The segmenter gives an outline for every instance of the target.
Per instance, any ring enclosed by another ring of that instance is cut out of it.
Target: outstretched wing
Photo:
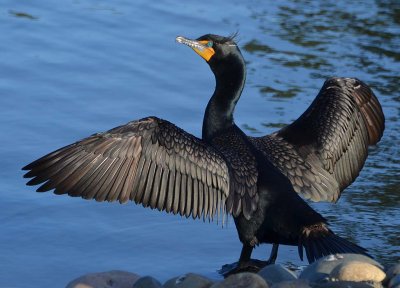
[[[196,218],[202,217],[212,219],[214,215],[225,211],[225,201],[229,192],[229,182],[228,169],[224,160],[215,150],[204,142],[167,121],[153,117],[149,117],[120,126],[103,133],[99,133],[62,148],[43,157],[24,167],[23,170],[31,170],[23,177],[32,178],[27,184],[34,185],[46,182],[36,190],[42,192],[54,189],[55,194],[66,194],[99,201],[113,201],[118,200],[122,203],[131,200],[153,208]]]
[[[340,197],[340,193],[356,179],[365,162],[368,152],[368,145],[375,145],[383,135],[385,120],[380,103],[372,91],[366,84],[355,78],[330,78],[324,84],[316,98],[310,106],[296,121],[273,134],[258,138],[251,139],[264,153],[290,180],[295,190],[306,198],[316,201],[335,201]]]

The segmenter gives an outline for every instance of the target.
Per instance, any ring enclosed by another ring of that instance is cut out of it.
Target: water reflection
[[[10,10],[9,13],[11,15],[16,16],[14,17],[25,18],[31,20],[38,20],[39,18],[32,15],[28,13],[23,12],[19,12]]]
[[[281,90],[267,86],[263,86],[265,87],[261,87],[259,91],[263,94],[270,94],[274,97],[283,98],[291,98],[295,96],[301,91],[299,87],[296,87],[290,88],[286,90]]]

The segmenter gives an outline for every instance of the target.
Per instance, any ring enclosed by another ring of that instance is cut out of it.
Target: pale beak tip
[[[177,36],[175,40],[177,41],[175,42],[182,43],[183,43],[185,39],[185,38],[181,36]]]

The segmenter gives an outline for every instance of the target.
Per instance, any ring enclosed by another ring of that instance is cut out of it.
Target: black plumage
[[[384,129],[384,116],[378,100],[367,85],[355,78],[331,78],[326,81],[313,103],[295,122],[272,134],[261,137],[247,137],[235,124],[233,118],[234,109],[244,87],[246,75],[245,63],[238,47],[232,38],[207,34],[195,40],[177,37],[177,41],[187,45],[207,61],[216,78],[216,88],[206,108],[203,125],[202,139],[193,136],[167,121],[154,117],[133,121],[105,132],[96,134],[44,156],[23,168],[28,171],[24,176],[32,179],[26,184],[33,185],[43,184],[36,190],[42,192],[52,190],[57,194],[66,194],[99,201],[118,201],[122,203],[131,200],[144,206],[195,218],[211,219],[222,217],[227,213],[232,214],[243,246],[237,271],[249,264],[252,248],[260,243],[274,243],[269,263],[275,261],[279,244],[299,246],[299,255],[303,259],[303,247],[310,262],[324,255],[341,252],[366,253],[364,249],[334,234],[327,226],[327,221],[310,207],[299,195],[314,201],[337,201],[342,191],[355,180],[363,166],[368,152],[368,145],[374,145],[380,140]]]

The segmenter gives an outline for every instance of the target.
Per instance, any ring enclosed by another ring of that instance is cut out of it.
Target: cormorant
[[[240,240],[243,246],[237,267],[231,270],[237,271],[252,264],[250,258],[253,248],[260,243],[273,243],[273,248],[268,263],[275,263],[279,244],[298,246],[299,255],[302,260],[304,247],[309,263],[327,254],[348,252],[365,254],[367,250],[336,235],[328,228],[326,219],[310,207],[300,196],[315,201],[337,201],[343,190],[355,180],[363,166],[367,156],[368,146],[376,144],[381,138],[384,128],[384,117],[380,104],[371,89],[360,80],[353,78],[331,78],[326,81],[312,104],[295,122],[272,134],[261,137],[249,137],[234,123],[233,112],[245,84],[246,72],[245,63],[239,48],[233,38],[207,34],[195,40],[177,36],[176,41],[190,47],[207,62],[215,76],[216,82],[215,91],[208,103],[204,117],[201,140],[169,122],[155,117],[150,117],[128,123],[103,133],[98,133],[49,154],[22,168],[29,171],[23,177],[32,178],[26,185],[44,184],[38,188],[38,192],[53,190],[55,194],[66,194],[99,201],[118,201],[122,203],[131,200],[144,206],[195,218],[212,219],[229,213],[233,216]]]

